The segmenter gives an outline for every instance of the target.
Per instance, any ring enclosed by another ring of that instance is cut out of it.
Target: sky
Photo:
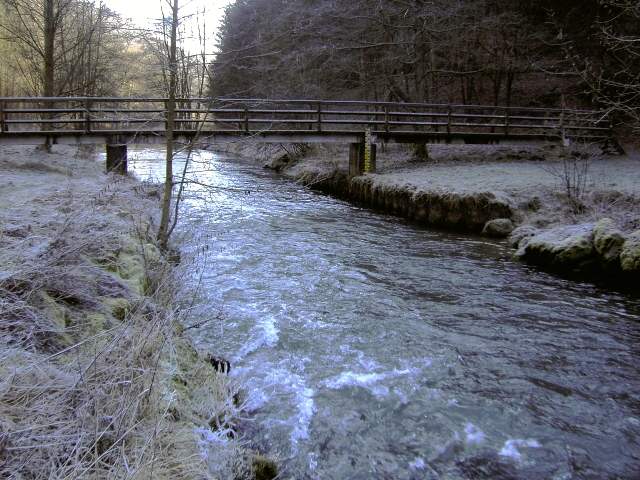
[[[233,0],[180,0],[180,15],[183,19],[182,23],[186,28],[188,38],[185,43],[188,51],[197,52],[201,51],[197,38],[197,23],[194,18],[195,14],[199,14],[202,19],[202,12],[206,10],[206,14],[207,50],[208,54],[214,50],[215,34],[224,12],[224,7]],[[169,15],[169,8],[166,0],[103,0],[108,7],[121,14],[123,18],[130,18],[137,25],[141,27],[151,26],[157,19],[161,18],[161,6],[164,10],[165,15]]]

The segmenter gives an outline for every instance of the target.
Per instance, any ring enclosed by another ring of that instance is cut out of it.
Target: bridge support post
[[[106,144],[106,169],[107,173],[117,173],[123,175],[127,173],[127,144]]]
[[[363,173],[375,173],[376,169],[376,153],[377,151],[376,144],[372,143],[351,143],[349,150],[349,177],[357,176]]]
[[[364,143],[351,143],[349,147],[349,177],[357,176],[362,174],[364,166]]]

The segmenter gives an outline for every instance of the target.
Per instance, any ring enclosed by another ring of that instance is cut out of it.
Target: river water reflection
[[[256,422],[256,441],[281,454],[285,478],[334,479],[439,479],[478,478],[505,479],[640,478],[640,301],[588,285],[564,280],[510,261],[508,249],[496,242],[421,229],[310,191],[251,164],[209,152],[198,152],[195,174],[203,185],[193,186],[183,209],[182,232],[192,232],[191,248],[206,256],[207,265],[201,279],[205,296],[204,315],[224,312],[224,320],[199,331],[197,342],[232,360],[234,374],[252,393],[248,401]],[[142,178],[161,178],[163,168],[161,151],[141,150],[130,152],[130,167]]]

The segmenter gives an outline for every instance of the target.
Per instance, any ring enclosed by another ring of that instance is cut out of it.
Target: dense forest
[[[634,0],[260,0],[237,0],[227,8],[219,36],[219,52],[212,66],[211,92],[217,96],[257,97],[350,98],[392,101],[444,102],[534,106],[558,106],[563,96],[573,105],[605,107],[637,116],[640,103],[640,2]]]
[[[620,120],[640,120],[640,2],[632,0],[233,0],[226,9],[217,38],[218,51],[209,67],[209,91],[213,96],[350,99],[532,106],[559,106],[563,100],[569,105],[610,109]],[[89,95],[153,96],[167,93],[167,21],[143,30],[128,23],[102,3],[89,0],[0,0],[0,95]],[[186,52],[178,46],[178,95],[198,95],[205,87],[205,52]]]

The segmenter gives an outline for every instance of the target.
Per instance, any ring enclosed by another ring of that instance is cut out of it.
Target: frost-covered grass
[[[234,436],[234,426],[241,411],[235,386],[196,351],[183,332],[184,313],[178,308],[181,282],[154,244],[155,218],[159,193],[155,186],[141,184],[130,178],[104,175],[89,153],[59,147],[50,155],[31,148],[11,147],[0,150],[0,312],[0,478],[243,478],[252,475],[252,454]]]

